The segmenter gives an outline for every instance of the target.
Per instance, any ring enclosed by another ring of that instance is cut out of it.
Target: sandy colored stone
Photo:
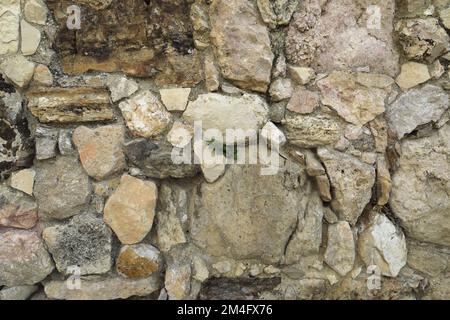
[[[388,204],[392,187],[391,175],[388,166],[387,162],[384,155],[378,155],[376,164],[377,172],[377,191],[378,199],[377,204],[381,206]]]
[[[25,18],[28,22],[43,25],[46,23],[48,12],[48,10],[45,4],[42,0],[27,0],[24,6],[24,14]]]
[[[161,89],[160,91],[161,99],[166,108],[170,111],[184,111],[187,106],[188,100],[191,90],[190,88],[174,88],[172,89]]]
[[[124,142],[124,129],[122,125],[111,125],[99,127],[92,129],[83,126],[76,129],[73,134],[73,141],[78,150],[81,162],[88,175],[98,180],[104,179],[110,176],[121,172],[126,166],[124,153],[122,149]]]
[[[111,98],[114,103],[122,99],[130,96],[135,93],[139,89],[139,85],[134,81],[122,76],[116,75],[109,75],[107,79],[107,85],[111,93]]]
[[[288,99],[292,96],[293,90],[292,83],[290,79],[281,79],[281,78],[272,82],[269,91],[272,101],[277,102],[282,101]]]
[[[19,190],[29,195],[33,195],[33,189],[34,185],[35,177],[36,174],[34,170],[30,169],[23,169],[23,170],[13,173],[11,177],[11,182],[10,184],[12,188]]]
[[[355,258],[355,244],[352,230],[347,222],[342,221],[328,226],[328,240],[324,258],[326,263],[334,270],[342,276],[344,276],[353,269]]]
[[[23,55],[28,56],[33,55],[37,50],[41,41],[41,35],[40,30],[28,23],[26,20],[22,19],[21,24],[21,50]]]
[[[404,90],[412,88],[418,85],[426,82],[431,79],[427,65],[415,62],[408,62],[403,64],[401,68],[401,74],[397,77],[396,81],[399,86]]]
[[[313,112],[319,105],[320,100],[319,96],[316,92],[310,91],[301,87],[295,89],[291,98],[287,106],[287,110],[297,113],[302,114],[309,114]]]
[[[38,88],[30,90],[27,94],[28,104],[28,108],[33,115],[38,118],[41,123],[62,123],[85,122],[112,120],[114,117],[113,111],[110,107],[110,102],[109,93],[106,89],[82,87],[72,87],[66,88],[55,87],[51,88]]]
[[[117,272],[127,278],[137,279],[140,278],[146,278],[150,276],[161,269],[162,259],[159,250],[151,245],[145,244],[138,244],[129,246],[127,245],[122,247],[116,262],[116,266]]]
[[[132,133],[136,136],[147,138],[154,137],[164,132],[172,119],[171,115],[161,103],[155,95],[149,91],[143,91],[130,99],[119,104],[120,109],[128,127]]]
[[[113,230],[123,244],[132,244],[139,243],[148,233],[152,227],[155,213],[155,209],[157,198],[157,187],[153,182],[141,180],[127,175],[123,175],[119,186],[106,203],[104,210],[104,220]]]
[[[170,300],[182,300],[187,298],[191,290],[191,278],[192,274],[191,266],[187,264],[180,265],[176,264],[170,264],[166,270],[165,281],[165,287],[169,296]]]
[[[19,191],[0,185],[0,200],[0,227],[9,227],[23,229],[31,229],[36,225],[38,218],[37,210],[38,210],[37,204],[33,198]]]
[[[35,84],[39,86],[52,86],[53,84],[53,76],[51,72],[48,67],[42,64],[40,64],[36,66],[35,71],[33,78],[34,85]]]
[[[186,146],[186,145],[190,143],[193,137],[193,128],[179,121],[176,121],[167,135],[167,139],[171,145],[175,147],[182,148]]]
[[[0,65],[0,72],[9,80],[14,84],[21,88],[27,87],[33,76],[35,67],[35,63],[28,60],[21,55],[18,55],[5,59]]]
[[[8,10],[9,11],[0,11],[0,29],[1,33],[0,38],[0,55],[9,54],[14,54],[18,52],[19,46],[19,32],[20,24],[19,13],[16,14]],[[16,8],[20,11],[20,3],[15,3],[17,4]]]
[[[314,69],[306,67],[288,66],[289,75],[297,84],[302,85],[306,85],[312,81],[315,77],[316,75]]]
[[[450,8],[446,8],[448,9],[441,10],[439,13],[440,17],[442,22],[445,27],[445,28],[450,29]]]

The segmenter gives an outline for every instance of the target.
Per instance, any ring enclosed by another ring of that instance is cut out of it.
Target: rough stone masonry
[[[450,0],[441,0],[81,0],[0,0],[0,299],[322,299],[450,299],[450,114],[448,93],[450,89]],[[280,169],[273,175],[260,175],[261,164],[228,165],[174,164],[171,150],[184,147],[192,141],[195,120],[223,132],[229,128],[261,130],[261,139],[279,142]],[[69,28],[70,5],[80,7],[80,29]],[[82,277],[74,289],[67,280],[75,275]]]

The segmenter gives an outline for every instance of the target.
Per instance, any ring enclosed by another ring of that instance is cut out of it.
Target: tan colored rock
[[[324,258],[326,263],[334,270],[342,276],[344,276],[353,269],[355,258],[355,244],[352,230],[347,222],[342,221],[328,226],[328,240]]]
[[[358,85],[354,74],[346,72],[337,71],[332,73],[326,78],[317,82],[322,94],[322,103],[336,110],[340,116],[350,123],[361,126],[372,120],[377,116],[385,111],[385,101],[387,94],[385,91],[377,88],[368,88]]]
[[[123,175],[120,184],[117,189],[107,201],[104,210],[104,220],[113,230],[123,244],[132,244],[139,243],[149,232],[153,224],[154,217],[157,198],[157,187],[152,181],[144,181],[127,175]]]
[[[328,202],[332,201],[331,186],[328,176],[324,175],[320,175],[315,177],[319,194],[323,202]]]
[[[147,278],[161,269],[162,259],[158,249],[148,244],[138,244],[129,246],[127,245],[122,247],[116,262],[116,266],[117,272],[127,278],[137,279],[142,278]]]
[[[444,28],[450,29],[450,6],[449,8],[442,10],[439,13],[439,15],[443,24],[446,27]]]
[[[220,72],[215,64],[214,59],[214,57],[212,53],[208,53],[205,57],[204,65],[205,81],[205,85],[208,91],[213,92],[218,90],[220,85]]]
[[[377,188],[378,200],[377,204],[381,206],[386,205],[389,201],[390,193],[392,188],[392,184],[391,177],[387,163],[384,155],[378,155],[377,160]]]
[[[400,89],[406,90],[414,87],[418,85],[426,82],[431,79],[427,65],[415,62],[408,62],[403,64],[401,68],[401,72],[399,76],[398,76],[396,80],[397,84],[402,88]]]
[[[133,296],[147,296],[158,290],[160,288],[161,282],[158,276],[155,275],[148,278],[133,280],[124,278],[119,276],[97,277],[84,277],[80,279],[82,286],[78,289],[74,289],[67,286],[67,281],[62,281],[54,280],[45,284],[44,289],[48,298],[62,300],[105,300],[126,299]]]
[[[41,41],[41,35],[40,30],[29,24],[26,20],[22,19],[21,24],[21,50],[23,55],[28,56],[35,54],[38,48]]]
[[[187,106],[188,100],[191,90],[190,88],[174,88],[172,89],[161,89],[160,91],[161,99],[166,108],[170,111],[184,111]]]
[[[46,23],[48,12],[48,10],[45,4],[42,0],[29,0],[25,3],[24,10],[24,15],[26,20],[31,23],[35,23],[40,25],[44,25]]]
[[[435,246],[431,244],[415,242],[416,241],[408,241],[407,248],[408,246],[408,255],[407,262],[410,267],[431,277],[436,277],[445,272],[450,261],[450,253],[448,249]]]
[[[290,76],[297,84],[302,85],[306,85],[309,83],[314,79],[316,75],[314,69],[306,67],[305,67],[288,66],[288,71]]]
[[[185,299],[189,296],[191,289],[191,275],[192,271],[190,265],[184,265],[170,264],[166,271],[165,280],[165,287],[169,296],[170,300],[181,300]]]
[[[27,95],[28,103],[28,107],[31,113],[43,123],[62,123],[85,122],[112,120],[114,116],[113,112],[110,106],[109,94],[107,90],[99,88],[78,87],[64,88],[39,88],[28,91]]]
[[[157,136],[165,131],[172,119],[171,115],[161,103],[155,95],[149,91],[144,91],[126,101],[119,104],[119,105],[128,127],[133,134],[140,137],[148,138]]]
[[[391,86],[395,83],[394,79],[386,75],[382,74],[378,74],[362,72],[358,72],[356,75],[356,81],[360,84],[369,88],[373,87],[383,89],[389,88]]]
[[[386,120],[383,115],[378,117],[370,122],[369,126],[373,137],[374,137],[375,147],[376,151],[383,154],[386,150],[388,146],[388,125]]]
[[[53,84],[53,76],[51,72],[48,67],[42,64],[40,64],[36,66],[35,71],[33,78],[33,83],[37,85],[38,86],[52,86]]]
[[[306,170],[309,176],[314,177],[319,176],[327,174],[326,173],[325,169],[322,164],[313,152],[309,150],[305,150],[306,168]]]
[[[277,102],[285,100],[290,98],[291,97],[293,92],[292,83],[290,79],[283,79],[279,78],[281,79],[276,79],[271,85],[269,91],[272,101]]]
[[[33,76],[35,67],[35,63],[28,60],[21,55],[17,55],[9,58],[3,61],[0,65],[0,72],[9,80],[14,84],[21,88],[27,87]]]
[[[167,135],[167,139],[172,146],[176,147],[181,148],[185,147],[188,143],[190,143],[193,137],[193,128],[179,121],[176,121]]]
[[[375,214],[371,219],[368,225],[360,235],[358,242],[358,247],[359,253],[368,268],[373,265],[377,266],[383,275],[391,277],[396,277],[402,268],[406,265],[407,257],[407,250],[405,237],[402,231],[398,228],[383,214]]]
[[[355,225],[359,217],[370,200],[372,195],[372,188],[375,183],[375,169],[370,165],[364,163],[352,156],[327,148],[318,148],[318,154],[322,162],[325,166],[328,175],[330,179],[333,191],[333,196],[332,207],[336,213],[338,213],[341,219],[346,221],[353,225]]]
[[[12,188],[19,190],[29,195],[33,195],[33,191],[35,176],[36,174],[34,170],[30,169],[23,169],[23,170],[16,172],[14,172],[11,176],[11,182],[10,184]]]
[[[102,180],[110,176],[121,172],[126,166],[124,153],[122,149],[124,142],[124,128],[120,125],[111,125],[99,127],[92,129],[83,126],[76,129],[73,134],[73,142],[78,150],[81,162],[88,175],[98,180]]]
[[[26,195],[19,191],[0,185],[1,198],[0,207],[0,227],[6,227],[22,229],[31,229],[36,225],[38,218],[38,209],[37,204],[34,199]]]
[[[291,98],[286,108],[290,111],[301,114],[309,114],[313,112],[319,105],[320,100],[319,96],[316,92],[310,91],[301,87],[295,89]]]
[[[271,72],[274,56],[271,50],[269,35],[268,30],[260,19],[258,10],[254,4],[245,0],[217,0],[212,2],[210,9],[211,33],[211,40],[215,47],[215,52],[223,77],[230,80],[240,88],[263,92],[267,91],[271,76]]]
[[[107,79],[107,85],[111,93],[111,98],[114,103],[122,99],[130,96],[135,93],[139,89],[139,85],[134,81],[122,76],[116,75],[109,75]]]
[[[0,55],[9,54],[14,54],[18,52],[19,46],[19,33],[20,23],[19,14],[12,13],[10,10],[6,11],[7,10],[1,11],[0,9],[0,29],[1,33],[0,38]],[[16,3],[16,7],[20,13],[20,3]]]

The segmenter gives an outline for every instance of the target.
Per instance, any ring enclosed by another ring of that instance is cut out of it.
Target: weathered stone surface
[[[162,266],[162,258],[158,249],[150,245],[144,244],[136,244],[138,245],[123,246],[120,251],[116,264],[116,268],[118,273],[128,278],[138,279],[139,278],[146,278],[159,271]]]
[[[174,263],[169,265],[166,271],[165,280],[165,287],[169,296],[170,300],[183,300],[187,298],[191,290],[191,276],[192,272],[190,264],[185,264],[179,265]]]
[[[208,53],[205,55],[204,64],[204,69],[205,85],[208,91],[213,92],[218,90],[220,85],[220,72],[215,64],[214,60],[214,56],[212,53]]]
[[[272,101],[277,102],[288,99],[292,96],[293,90],[292,83],[290,79],[280,79],[282,78],[275,80],[271,85],[269,91]]]
[[[436,277],[445,272],[450,261],[450,253],[448,249],[442,248],[429,244],[424,243],[420,243],[413,241],[408,241],[408,255],[407,262],[410,267],[423,273],[431,277]]]
[[[160,89],[161,99],[168,111],[184,111],[187,106],[188,100],[191,90],[190,88],[176,88],[172,89]]]
[[[341,275],[344,276],[353,269],[355,257],[355,244],[353,234],[349,224],[343,220],[339,222],[328,226],[328,240],[325,255],[324,257],[325,261],[330,267]]]
[[[59,219],[64,219],[80,213],[88,202],[90,197],[90,184],[89,179],[77,159],[70,157],[59,157],[56,159],[38,163],[36,167],[36,177],[34,193],[39,206],[39,213],[40,217]]]
[[[269,121],[262,129],[260,133],[260,137],[264,139],[270,146],[273,150],[277,150],[287,142],[286,138],[283,132],[273,123]]]
[[[93,6],[90,1],[82,1],[81,5],[83,14],[83,27],[79,30],[68,30],[66,26],[67,18],[66,8],[73,4],[70,0],[50,0],[46,2],[55,17],[58,27],[55,45],[61,59],[62,67],[65,73],[78,74],[90,71],[98,71],[111,72],[121,71],[131,76],[146,77],[153,76],[155,81],[158,85],[175,84],[182,86],[192,86],[201,81],[203,75],[199,53],[194,48],[193,29],[190,17],[190,1],[186,0],[148,2],[131,0],[113,1],[108,5]]]
[[[202,196],[195,212],[190,218],[190,235],[194,243],[210,255],[216,257],[226,256],[238,259],[257,259],[269,263],[275,263],[279,261],[284,253],[285,247],[296,225],[298,219],[303,220],[304,213],[302,207],[302,201],[306,199],[305,192],[299,184],[299,178],[304,181],[304,176],[298,168],[291,164],[292,167],[285,165],[281,161],[281,169],[277,175],[260,176],[260,166],[243,166],[233,165],[228,169],[223,177],[214,184],[202,183],[201,188]],[[292,185],[288,182],[292,180]]]
[[[53,263],[40,238],[36,232],[32,231],[7,231],[5,232],[0,232],[0,284],[8,286],[28,285],[32,285],[41,281],[47,277],[54,269]]]
[[[47,19],[48,11],[48,10],[45,4],[42,0],[27,0],[24,6],[24,15],[26,20],[31,23],[35,23],[37,24],[44,25]]]
[[[439,87],[432,85],[427,85],[422,88],[410,90],[400,95],[396,101],[388,107],[387,113],[387,117],[390,126],[397,134],[398,138],[402,138],[406,135],[412,132],[421,125],[431,122],[437,122],[448,108],[449,106],[449,98],[447,93]]]
[[[399,35],[399,39],[405,54],[408,59],[412,59],[420,61],[425,60],[429,62],[433,62],[437,58],[450,50],[450,38],[444,28],[439,25],[438,19],[432,18],[428,18],[424,19],[414,19],[404,20],[397,28]]]
[[[439,13],[440,18],[442,22],[445,27],[445,28],[450,29],[450,8],[446,8],[448,9],[441,10]]]
[[[35,54],[38,48],[41,41],[41,34],[39,30],[24,20],[22,20],[20,25],[21,31],[21,50],[23,55],[28,56]]]
[[[399,161],[399,168],[392,176],[392,193],[389,203],[395,215],[401,219],[409,237],[421,241],[450,246],[450,221],[449,217],[450,191],[450,164],[448,160],[450,149],[450,125],[447,124],[429,137],[417,139],[405,139],[401,145],[402,155]]]
[[[355,225],[364,208],[370,201],[372,193],[372,188],[375,182],[375,169],[371,166],[364,163],[352,156],[327,148],[318,148],[318,154],[321,160],[324,164],[331,182],[333,190],[333,197],[332,206],[335,212],[339,214],[340,218],[348,222],[352,225]]]
[[[395,76],[397,69],[398,56],[392,39],[393,23],[396,1],[392,0],[375,3],[380,10],[381,17],[380,24],[377,26],[377,18],[370,14],[369,7],[373,3],[368,0],[356,1],[350,0],[338,1],[340,2],[312,1],[305,1],[299,4],[299,8],[295,14],[287,32],[286,41],[286,52],[288,60],[297,65],[305,67],[311,66],[318,72],[330,72],[334,70],[342,70],[368,66],[370,71]]]
[[[152,141],[144,139],[137,139],[125,144],[124,149],[126,155],[130,162],[137,167],[142,170],[143,174],[149,177],[160,179],[164,179],[169,177],[178,178],[192,177],[199,173],[200,169],[198,165],[192,164],[180,164],[174,163],[172,156],[173,148],[171,145],[162,143],[153,143]]]
[[[314,69],[310,68],[304,67],[289,66],[288,69],[290,77],[298,84],[301,85],[306,85],[311,82],[311,81],[316,75]]]
[[[23,286],[17,286],[6,288],[6,287],[1,290],[0,291],[0,301],[3,300],[8,300],[15,301],[22,300],[26,300],[39,288],[36,286],[30,286],[32,285],[26,286],[27,285]]]
[[[300,87],[294,90],[292,97],[287,105],[287,109],[290,111],[301,114],[309,114],[313,112],[319,105],[320,100],[319,96],[316,92],[310,91]]]
[[[377,204],[381,206],[388,204],[392,187],[392,183],[391,176],[386,159],[385,155],[378,155],[376,164],[377,176],[377,191],[378,199]]]
[[[11,187],[17,190],[19,190],[29,195],[33,195],[33,189],[34,185],[35,177],[36,174],[34,170],[30,169],[23,169],[23,170],[16,172],[11,175],[11,179],[10,183]]]
[[[288,24],[293,14],[298,6],[298,2],[294,0],[258,0],[257,3],[262,17],[265,23],[268,24],[271,28],[275,28],[278,25],[284,25]]]
[[[431,77],[427,65],[419,63],[413,62],[408,62],[403,64],[401,68],[401,72],[396,80],[397,84],[404,90],[412,88],[418,85],[426,82],[431,79]]]
[[[325,110],[321,109],[317,113],[306,115],[298,115],[294,116],[290,115],[286,115],[286,119],[282,122],[284,125],[286,136],[289,142],[297,146],[302,147],[309,148],[327,145],[332,145],[336,143],[343,134],[343,122],[336,116]]]
[[[130,96],[135,93],[139,89],[139,85],[134,81],[121,76],[115,75],[109,75],[107,79],[107,85],[111,93],[111,98],[114,103],[122,99]]]
[[[52,86],[53,84],[53,76],[51,72],[48,67],[42,64],[40,64],[36,66],[33,78],[33,84],[37,85],[38,86]]]
[[[122,149],[124,142],[124,128],[120,125],[110,125],[91,129],[83,126],[76,129],[73,134],[73,141],[78,150],[81,162],[88,175],[98,180],[104,179],[110,176],[121,172],[126,166],[124,153]]]
[[[149,232],[153,224],[154,217],[157,198],[157,187],[153,182],[141,180],[124,174],[121,179],[120,185],[108,200],[104,209],[104,220],[113,230],[123,244],[132,244],[139,243]]]
[[[35,63],[28,60],[21,55],[17,55],[4,60],[0,65],[0,71],[7,80],[11,81],[15,85],[21,88],[27,87],[33,76],[35,67]]]
[[[368,224],[360,235],[358,242],[358,251],[367,267],[376,265],[384,276],[396,277],[402,268],[406,265],[407,257],[407,250],[405,237],[402,231],[393,224],[385,215],[376,213],[372,217]]]
[[[220,130],[224,136],[227,129],[258,130],[267,122],[268,116],[268,108],[267,104],[263,99],[256,95],[249,94],[245,94],[240,97],[227,96],[214,93],[200,95],[197,100],[190,102],[183,116],[188,122],[202,121],[203,130],[214,129]]]
[[[36,144],[36,158],[39,160],[45,160],[53,158],[57,155],[58,130],[59,129],[55,128],[46,126],[40,126],[36,128],[35,136]]]
[[[178,121],[173,124],[173,125],[171,129],[168,133],[167,135],[167,139],[171,145],[175,147],[182,148],[189,144],[191,141],[193,137],[193,129],[192,127],[185,124],[182,122]]]
[[[110,110],[109,94],[107,89],[82,87],[60,88],[39,88],[28,91],[27,95],[28,103],[28,107],[31,113],[43,123],[57,123],[86,122],[112,120],[114,116],[111,108]]]
[[[82,277],[81,279],[82,285],[80,289],[71,290],[67,285],[67,281],[51,281],[45,284],[45,292],[48,298],[62,300],[103,300],[126,299],[135,296],[147,296],[158,290],[161,284],[161,281],[158,275],[154,275],[144,279],[126,279],[120,276],[96,277]]]
[[[37,205],[34,199],[20,192],[0,184],[0,227],[10,227],[24,229],[30,229],[34,227],[38,220]]]
[[[128,127],[133,134],[133,135],[146,138],[154,137],[164,132],[170,123],[172,118],[170,113],[165,108],[154,94],[149,91],[143,91],[127,101],[120,103],[119,107],[121,110]]]
[[[20,3],[17,1],[9,3],[10,7],[1,7],[0,12],[0,29],[2,32],[0,38],[0,55],[9,54],[13,54],[17,53],[19,46],[19,30],[20,26],[19,21]]]
[[[334,72],[326,78],[319,81],[318,84],[322,94],[322,103],[336,110],[340,116],[350,123],[361,126],[372,120],[377,116],[385,111],[384,102],[387,96],[386,92],[377,88],[368,88],[358,85],[354,74],[346,72]]]
[[[241,88],[262,92],[267,91],[270,80],[272,65],[274,56],[271,50],[270,41],[268,31],[260,19],[257,9],[253,3],[243,0],[214,0],[210,7],[211,35],[211,40],[215,47],[217,60],[223,76],[228,79]]]
[[[76,266],[80,268],[80,275],[93,274],[100,274],[108,272],[112,266],[111,247],[112,238],[110,229],[105,225],[101,219],[91,214],[84,214],[73,217],[69,223],[46,228],[43,232],[43,238],[56,264],[58,271],[63,274],[71,274],[69,267]]]

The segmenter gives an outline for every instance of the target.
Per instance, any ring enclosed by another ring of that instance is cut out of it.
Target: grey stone
[[[26,300],[39,288],[36,286],[15,286],[13,287],[3,288],[0,292],[0,300]]]
[[[36,138],[36,158],[39,160],[44,160],[53,158],[57,155],[58,133],[58,129],[43,126],[39,126],[36,130],[35,134]]]

